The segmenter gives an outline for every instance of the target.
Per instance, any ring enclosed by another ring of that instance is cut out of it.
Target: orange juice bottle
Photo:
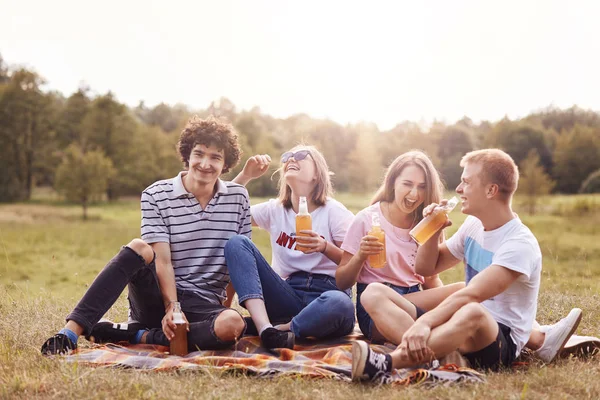
[[[306,234],[300,233],[300,231],[305,230],[312,230],[312,223],[311,216],[308,211],[308,209],[306,197],[302,196],[299,199],[299,211],[296,217],[296,238],[303,236],[308,237],[310,236]],[[297,241],[295,249],[301,251],[307,250],[307,248],[300,245]]]
[[[420,221],[408,234],[420,245],[422,245],[428,241],[444,224],[448,220],[448,215],[455,207],[458,203],[458,199],[456,197],[452,197],[445,206],[436,207],[436,209],[428,216]]]
[[[179,302],[173,302],[173,321],[176,324],[175,335],[170,341],[170,354],[173,355],[183,356],[188,354],[187,333],[186,324],[182,314],[181,307]]]
[[[372,215],[372,227],[368,234],[368,235],[377,237],[378,241],[384,245],[383,250],[378,254],[368,256],[368,261],[371,268],[384,268],[386,261],[385,233],[381,228],[379,216],[375,211]]]

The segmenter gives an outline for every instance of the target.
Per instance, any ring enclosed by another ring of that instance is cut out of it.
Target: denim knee
[[[248,247],[248,244],[253,245],[252,241],[247,237],[243,235],[235,235],[230,237],[226,243],[224,249],[225,256],[239,250],[241,248]]]
[[[250,239],[245,236],[241,235],[235,235],[230,238],[226,243],[224,249],[224,254],[227,264],[228,269],[231,273],[231,270],[244,266],[239,262],[245,257],[245,253],[251,253],[253,244]]]
[[[326,304],[326,308],[327,312],[333,314],[351,318],[354,319],[354,306],[349,296],[343,292],[335,290],[331,290],[323,293],[319,298],[322,302]]]

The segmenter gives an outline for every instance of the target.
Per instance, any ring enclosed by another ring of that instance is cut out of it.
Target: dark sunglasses
[[[289,161],[289,159],[293,157],[296,161],[300,161],[304,159],[310,154],[310,150],[300,150],[296,152],[286,152],[282,155],[281,160],[282,163],[285,163]]]

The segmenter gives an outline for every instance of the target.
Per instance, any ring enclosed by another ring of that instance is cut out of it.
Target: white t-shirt
[[[286,278],[293,273],[301,271],[312,273],[324,274],[334,277],[337,264],[321,253],[306,254],[295,249],[296,239],[296,212],[291,208],[285,209],[278,199],[272,199],[267,202],[251,206],[251,214],[254,221],[259,227],[268,231],[270,236],[272,251],[272,267],[281,277]],[[354,215],[342,204],[336,200],[329,198],[326,203],[311,212],[312,230],[330,242],[342,242]]]
[[[495,320],[511,328],[510,336],[517,348],[517,356],[528,341],[536,313],[542,265],[542,257],[539,245],[534,235],[517,217],[498,228],[492,231],[485,231],[481,221],[475,217],[469,216],[465,221],[456,234],[446,241],[446,245],[454,257],[465,262],[466,281],[467,285],[475,275],[491,265],[498,265],[521,273],[518,279],[502,293],[481,303],[488,310]]]

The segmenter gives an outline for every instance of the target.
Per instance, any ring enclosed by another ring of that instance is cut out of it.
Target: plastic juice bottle
[[[299,211],[296,217],[296,238],[302,236],[309,237],[309,235],[300,233],[300,231],[305,230],[312,230],[312,223],[311,216],[308,211],[308,209],[306,197],[302,196],[299,199]],[[303,251],[307,249],[300,245],[296,241],[296,250]]]
[[[175,336],[171,339],[170,344],[170,354],[174,355],[183,356],[188,354],[187,333],[186,324],[182,314],[180,302],[174,302],[173,305],[174,309],[173,314],[173,319],[176,325]]]
[[[384,245],[383,249],[380,253],[373,255],[368,255],[368,261],[371,268],[384,268],[386,261],[385,233],[381,228],[379,216],[377,213],[372,213],[372,227],[368,234],[369,235],[377,237],[378,241]]]
[[[420,245],[422,245],[428,241],[443,225],[447,221],[448,215],[455,207],[458,203],[458,199],[456,197],[452,197],[446,205],[438,208],[431,214],[419,222],[408,234]]]

